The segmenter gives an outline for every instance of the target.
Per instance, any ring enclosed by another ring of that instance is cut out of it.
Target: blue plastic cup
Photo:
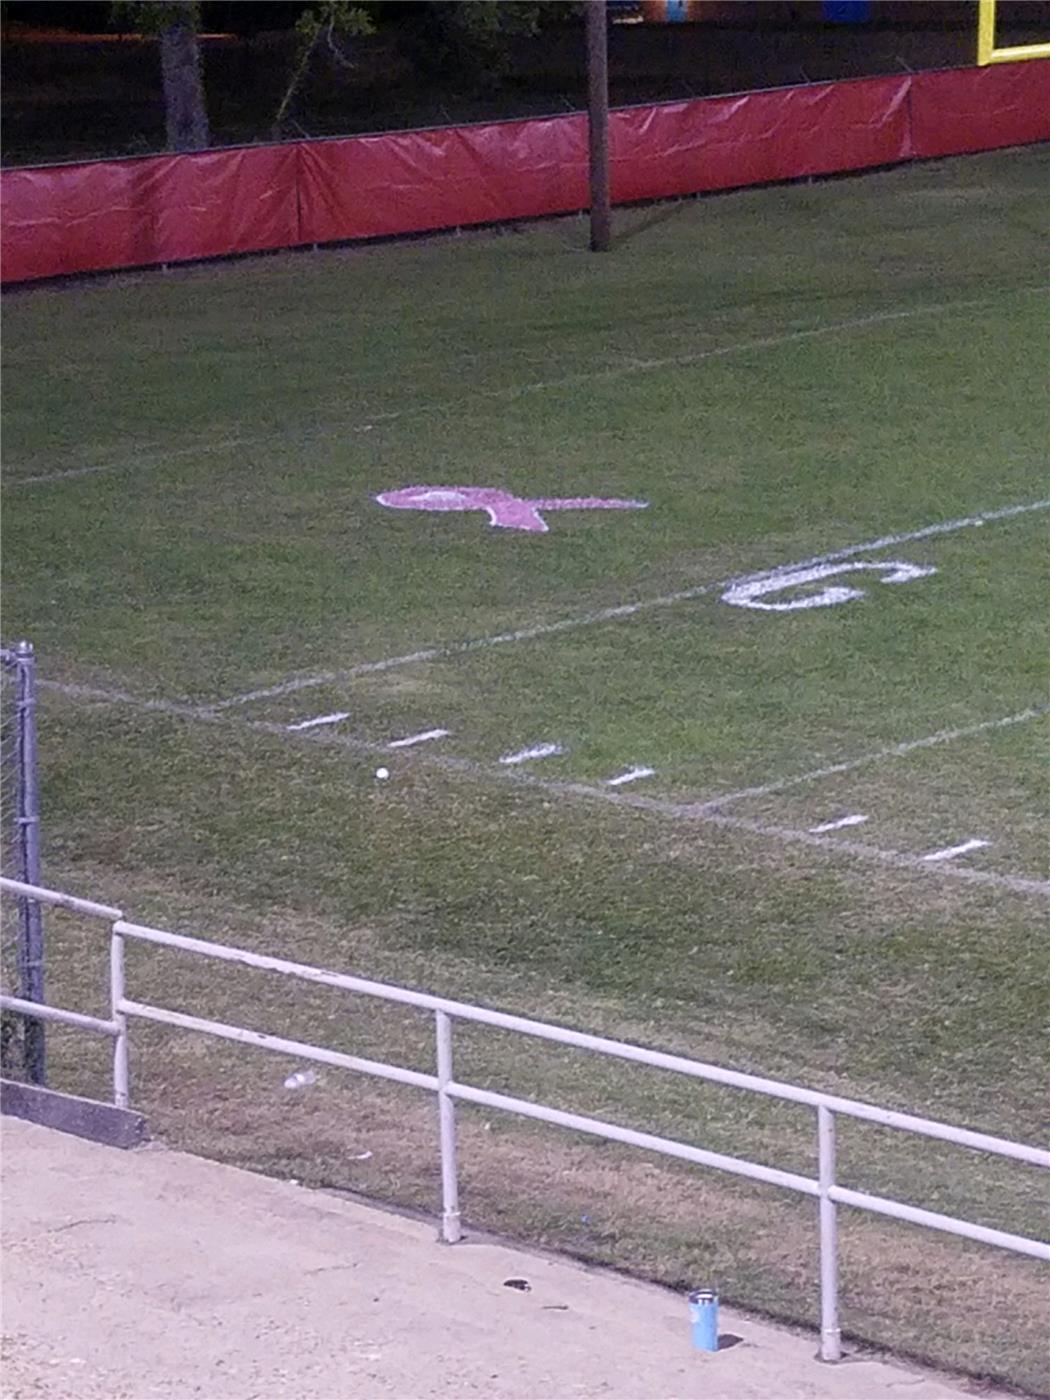
[[[718,1293],[708,1288],[691,1292],[688,1297],[693,1346],[698,1350],[708,1352],[718,1351]]]

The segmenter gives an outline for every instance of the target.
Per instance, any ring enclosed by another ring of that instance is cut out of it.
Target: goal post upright
[[[1050,58],[1050,41],[1035,44],[1008,46],[1000,48],[996,46],[996,16],[998,0],[979,0],[977,59],[978,66],[987,66],[991,64]]]

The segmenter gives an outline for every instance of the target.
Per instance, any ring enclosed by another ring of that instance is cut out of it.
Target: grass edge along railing
[[[455,1100],[487,1106],[802,1193],[818,1200],[820,1259],[820,1356],[827,1362],[841,1359],[836,1206],[848,1205],[1050,1262],[1050,1245],[836,1184],[836,1115],[847,1116],[1050,1169],[1050,1152],[960,1127],[485,1008],[127,922],[119,909],[1,877],[0,890],[104,921],[110,925],[110,1016],[107,1020],[3,995],[0,1006],[13,1012],[104,1034],[113,1039],[113,1093],[116,1106],[129,1107],[129,1018],[136,1017],[402,1083],[435,1093],[438,1098],[442,1194],[441,1237],[450,1244],[460,1240]],[[808,1106],[817,1112],[818,1175],[815,1179],[458,1082],[454,1077],[452,1026],[458,1018]],[[435,1014],[436,1074],[428,1074],[178,1012],[129,999],[125,993],[125,941],[129,938],[410,1006]]]

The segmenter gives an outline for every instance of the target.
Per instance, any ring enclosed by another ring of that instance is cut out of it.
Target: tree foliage
[[[273,122],[272,135],[278,139],[290,107],[308,73],[312,59],[323,49],[342,66],[350,66],[352,61],[347,52],[346,41],[357,36],[372,34],[375,28],[371,13],[366,5],[349,0],[318,0],[305,6],[294,26],[297,41],[295,58],[289,80]]]
[[[412,68],[417,84],[477,94],[499,87],[511,74],[515,41],[560,25],[583,9],[582,0],[401,0],[393,5],[382,0],[309,0],[300,7],[274,6],[274,15],[283,28],[291,27],[295,40],[287,77],[271,126],[272,138],[282,138],[296,100],[315,67],[332,80],[333,68],[351,70],[355,64],[354,40],[382,29],[390,33]],[[209,131],[198,41],[202,7],[198,0],[110,0],[110,21],[160,40],[168,148],[175,150],[200,149],[209,143]]]
[[[494,87],[507,76],[512,60],[512,45],[515,38],[533,36],[543,29],[560,23],[582,9],[581,4],[560,0],[446,0],[429,0],[413,7],[402,26],[402,47],[422,78],[476,88]]]
[[[195,34],[200,29],[201,9],[199,0],[112,0],[110,7],[110,20],[113,25],[128,25],[137,33],[148,36],[161,36],[168,27],[179,23],[191,23]]]

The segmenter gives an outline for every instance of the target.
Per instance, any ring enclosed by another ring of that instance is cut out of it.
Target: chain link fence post
[[[40,820],[36,733],[36,660],[32,643],[21,640],[14,649],[0,648],[0,670],[3,692],[0,696],[0,777],[3,787],[0,840],[5,873],[27,884],[41,885]],[[18,995],[29,1001],[44,1001],[44,940],[41,908],[37,902],[20,897],[18,901],[16,970]],[[46,1084],[45,1023],[26,1018],[23,1024],[21,1043],[21,1070],[30,1083]],[[11,1066],[14,1030],[5,1024],[3,1039],[5,1069]]]

